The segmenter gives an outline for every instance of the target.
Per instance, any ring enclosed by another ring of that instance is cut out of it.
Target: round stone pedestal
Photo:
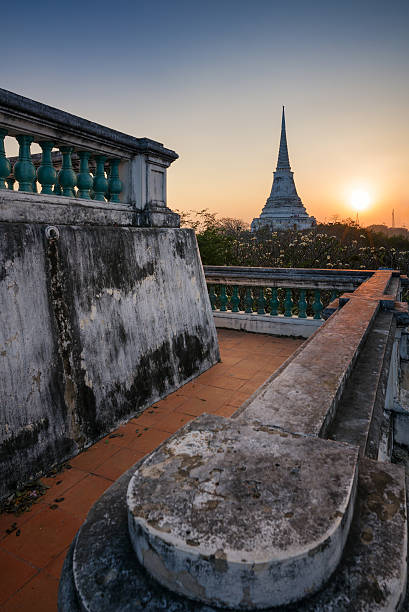
[[[281,606],[301,599],[319,589],[335,570],[340,560],[352,517],[356,484],[357,449],[336,442],[289,434],[277,429],[258,426],[222,417],[204,415],[185,427],[140,463],[129,484],[127,500],[131,542],[139,561],[158,582],[175,592],[208,605],[247,610]]]

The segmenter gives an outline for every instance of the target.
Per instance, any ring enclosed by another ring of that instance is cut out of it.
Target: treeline
[[[377,269],[381,267],[400,269],[402,273],[408,274],[409,268],[409,240],[399,236],[389,237],[361,227],[351,219],[339,220],[324,224],[319,224],[313,229],[301,231],[290,230],[273,232],[264,228],[255,233],[250,232],[249,224],[239,219],[221,217],[205,209],[201,211],[179,212],[183,226],[195,229],[203,264],[212,265],[264,266],[269,267],[294,267],[368,269]]]

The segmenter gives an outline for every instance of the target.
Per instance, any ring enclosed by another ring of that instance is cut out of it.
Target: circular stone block
[[[140,562],[158,582],[175,592],[210,605],[247,610],[278,606],[302,599],[318,590],[334,571],[341,557],[352,517],[356,486],[358,450],[343,444],[318,438],[295,436],[279,430],[209,415],[203,415],[183,428],[141,462],[129,484],[127,498],[129,531],[133,547]]]

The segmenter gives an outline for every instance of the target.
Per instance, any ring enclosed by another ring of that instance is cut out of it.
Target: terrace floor
[[[41,481],[49,487],[47,491],[31,509],[17,517],[12,514],[0,514],[0,609],[8,612],[25,610],[46,612],[57,610],[57,596],[59,577],[67,550],[75,534],[83,522],[91,506],[120,475],[184,424],[204,412],[229,416],[293,353],[303,340],[219,329],[218,334],[222,361],[194,380],[149,408],[138,418],[134,418],[74,458],[53,476]]]

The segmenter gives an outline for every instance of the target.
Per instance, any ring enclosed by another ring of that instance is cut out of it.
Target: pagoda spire
[[[283,105],[282,110],[282,117],[281,132],[279,152],[276,170],[286,169],[291,170],[288,153],[286,134],[285,115],[285,109]]]

